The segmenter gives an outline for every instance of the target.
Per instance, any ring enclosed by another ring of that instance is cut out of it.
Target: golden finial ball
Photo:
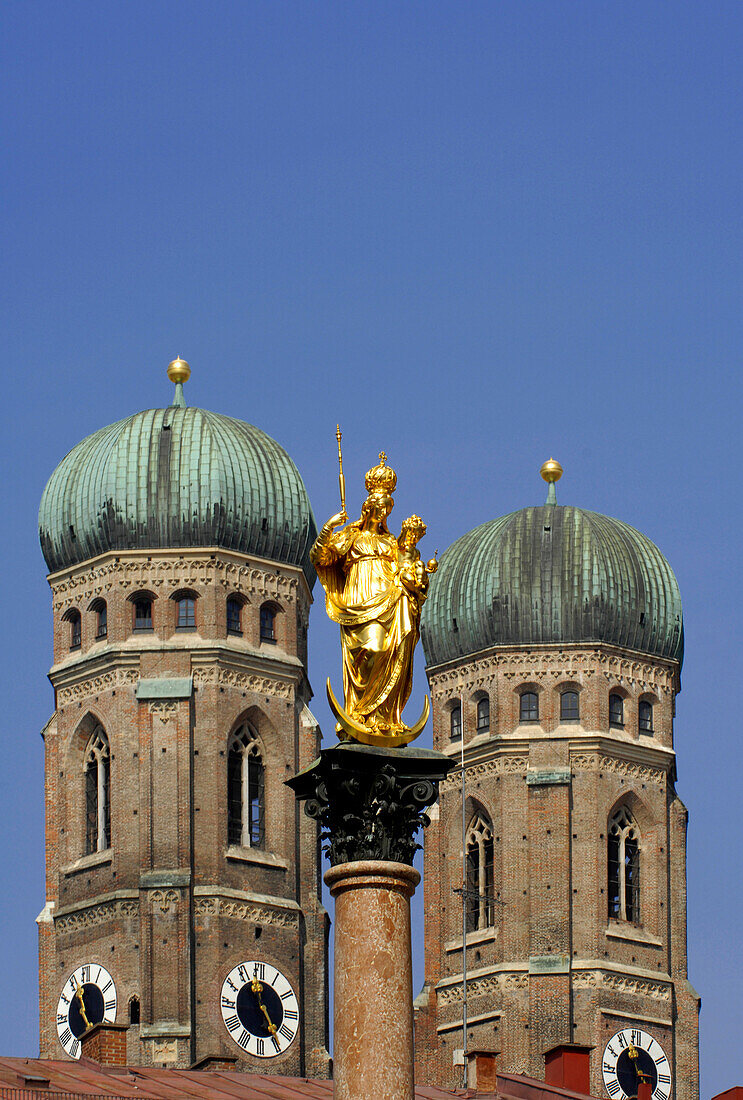
[[[561,477],[563,473],[563,467],[551,457],[544,462],[540,469],[540,473],[542,477],[546,482],[551,483],[558,481]]]
[[[191,374],[190,364],[178,357],[169,364],[167,371],[170,381],[175,384],[187,382]]]

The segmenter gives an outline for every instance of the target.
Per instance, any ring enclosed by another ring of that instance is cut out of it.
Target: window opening
[[[481,733],[489,731],[490,725],[490,705],[489,698],[485,697],[478,700],[477,705],[477,720],[476,724],[477,732]]]
[[[268,605],[264,605],[260,611],[260,640],[276,643],[275,628],[275,610]]]
[[[462,718],[461,705],[457,704],[450,710],[450,740],[459,740],[462,736]]]
[[[229,598],[227,601],[227,632],[231,634],[237,634],[242,635],[241,616],[241,602],[235,598]]]
[[[80,648],[81,644],[81,616],[79,611],[72,611],[69,616],[70,628],[70,649]]]
[[[519,714],[521,722],[538,721],[539,716],[538,701],[538,697],[537,693],[528,691],[521,694],[520,699],[520,712]]]
[[[152,600],[146,597],[140,597],[134,601],[134,630],[151,630],[153,625],[152,620]]]
[[[110,755],[108,738],[102,727],[98,726],[94,731],[88,744],[85,757],[86,825],[86,855],[108,849],[110,845]]]
[[[640,895],[639,836],[636,824],[626,807],[621,807],[613,816],[609,823],[608,846],[608,886],[609,918],[640,924]]]
[[[264,786],[264,768],[260,747],[254,730],[246,723],[232,735],[228,756],[228,844],[261,849],[264,845],[264,825],[265,809]]]
[[[107,605],[105,601],[101,601],[96,608],[96,639],[107,637]]]
[[[493,894],[494,852],[493,835],[491,825],[482,814],[478,813],[473,819],[467,832],[466,851],[466,919],[468,932],[481,931],[494,925],[494,901]]]
[[[177,630],[191,630],[195,629],[195,599],[189,596],[185,596],[177,599]]]
[[[561,693],[560,700],[560,719],[566,721],[574,721],[579,719],[579,697],[577,691],[568,690]]]
[[[653,706],[649,701],[640,699],[638,711],[638,715],[639,731],[643,733],[653,733]]]
[[[140,1004],[139,999],[135,996],[129,1001],[129,1022],[133,1025],[138,1025],[140,1022]]]
[[[621,695],[615,694],[611,694],[609,698],[609,722],[611,726],[620,727],[624,727],[624,701]]]

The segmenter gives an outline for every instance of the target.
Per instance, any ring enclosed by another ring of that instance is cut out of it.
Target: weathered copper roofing
[[[429,667],[498,645],[581,642],[609,643],[681,662],[683,655],[682,607],[677,581],[665,557],[650,539],[622,521],[573,507],[550,504],[523,509],[481,525],[460,538],[443,554],[423,612],[422,639]]]
[[[144,411],[105,427],[81,441],[56,467],[42,495],[39,516],[41,546],[49,569],[53,572],[111,550],[215,546],[302,567],[311,586],[316,578],[307,554],[316,534],[313,514],[300,474],[285,450],[263,431],[240,420],[204,410],[177,405]]]
[[[96,1097],[147,1100],[332,1100],[333,1081],[248,1073],[169,1069],[149,1067],[117,1067],[103,1066],[84,1058],[74,1061],[14,1058],[0,1058],[0,1099],[5,1100],[39,1100],[52,1093],[62,1100],[84,1096],[89,1100]],[[452,1100],[457,1097],[484,1100],[586,1100],[585,1096],[529,1077],[498,1073],[498,1093],[456,1089],[449,1090],[416,1084],[415,1092],[416,1100]]]

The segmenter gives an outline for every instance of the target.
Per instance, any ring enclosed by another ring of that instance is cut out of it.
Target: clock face
[[[274,1057],[287,1049],[296,1037],[299,1026],[299,1015],[297,998],[288,979],[272,965],[256,961],[245,961],[232,969],[225,979],[221,991],[221,1012],[226,1027],[235,1042],[248,1054],[258,1057]]]
[[[65,982],[58,1001],[56,1021],[59,1040],[66,1053],[79,1059],[81,1051],[81,1038],[88,1028],[101,1021],[114,1022],[116,1017],[117,995],[113,978],[105,968],[95,963],[88,963],[78,967]]]
[[[636,1029],[625,1029],[614,1034],[606,1045],[602,1059],[603,1080],[607,1094],[614,1100],[623,1100],[627,1097],[637,1095],[640,1073],[649,1078],[652,1091],[652,1100],[669,1100],[671,1089],[671,1078],[670,1065],[663,1049],[656,1039],[644,1031]]]

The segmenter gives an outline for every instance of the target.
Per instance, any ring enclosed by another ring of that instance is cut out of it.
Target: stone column
[[[420,879],[419,872],[407,864],[377,860],[362,860],[335,865],[325,873],[325,880],[335,901],[334,1026],[334,1100],[414,1100],[414,1062],[410,900]]]

